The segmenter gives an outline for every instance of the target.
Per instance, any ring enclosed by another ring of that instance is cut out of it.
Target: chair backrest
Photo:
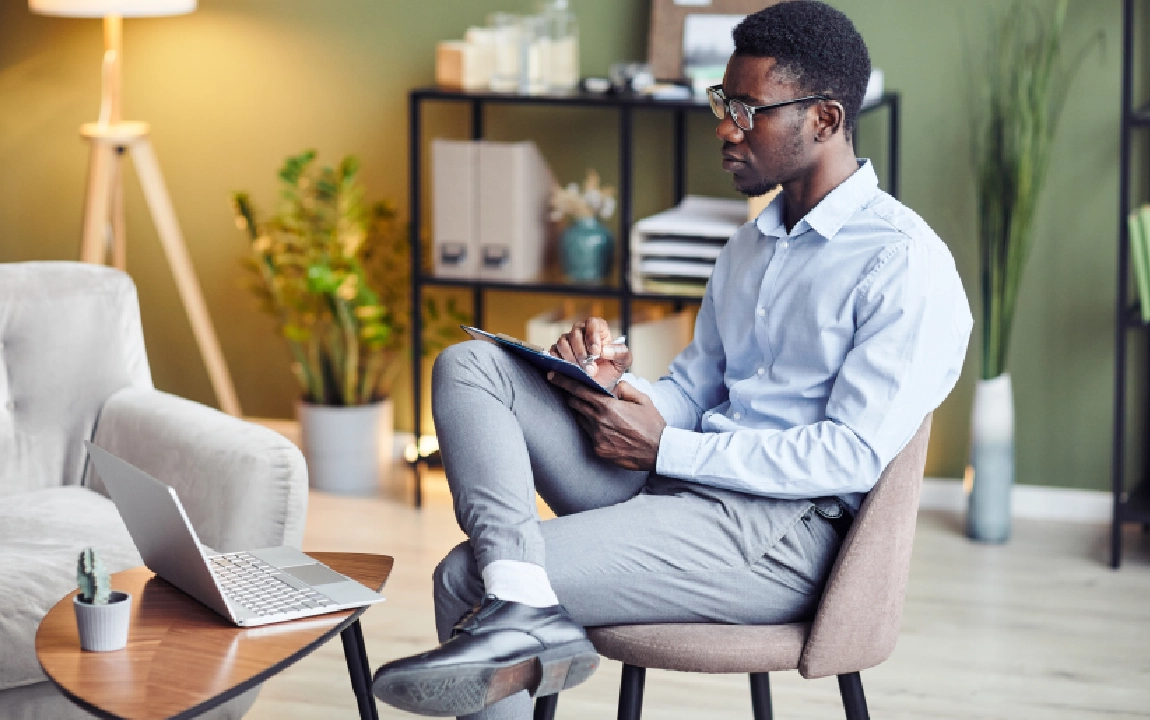
[[[886,660],[894,649],[900,627],[932,416],[928,414],[917,432],[904,448],[889,464],[864,502],[833,566],[799,663],[799,672],[807,679],[855,672],[872,667]]]
[[[47,487],[80,484],[85,459],[81,439],[90,438],[100,410],[109,395],[126,386],[152,387],[145,351],[135,286],[126,274],[110,268],[88,264],[59,262],[0,263],[0,496]]]

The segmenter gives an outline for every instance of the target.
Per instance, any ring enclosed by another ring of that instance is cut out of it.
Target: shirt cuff
[[[680,479],[688,479],[694,476],[697,456],[703,441],[703,434],[668,426],[662,432],[657,456],[656,469],[657,474]]]

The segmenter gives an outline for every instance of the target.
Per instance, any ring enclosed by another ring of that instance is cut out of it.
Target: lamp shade
[[[196,9],[196,0],[28,0],[31,11],[41,14],[69,17],[87,17],[96,18],[111,15],[118,15],[124,17],[148,17],[174,15],[188,13]]]

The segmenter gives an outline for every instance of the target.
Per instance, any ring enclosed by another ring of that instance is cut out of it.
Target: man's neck
[[[851,147],[847,144],[841,151],[828,155],[804,177],[783,184],[783,220],[787,233],[791,232],[796,224],[827,195],[853,174],[858,168],[858,163]]]

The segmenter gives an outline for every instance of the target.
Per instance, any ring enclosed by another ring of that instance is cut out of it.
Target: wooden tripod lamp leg
[[[112,266],[124,272],[127,272],[126,257],[126,222],[123,187],[123,148],[115,147],[112,159],[112,187],[110,200],[111,252]]]
[[[150,140],[145,136],[131,143],[129,147],[141,186],[192,328],[221,409],[234,416],[242,415],[237,395],[225,362],[195,274]]]
[[[81,251],[81,260],[88,263],[104,264],[107,256],[107,233],[111,198],[113,193],[114,149],[111,145],[100,142],[93,142],[92,146],[88,193],[86,203]]]

